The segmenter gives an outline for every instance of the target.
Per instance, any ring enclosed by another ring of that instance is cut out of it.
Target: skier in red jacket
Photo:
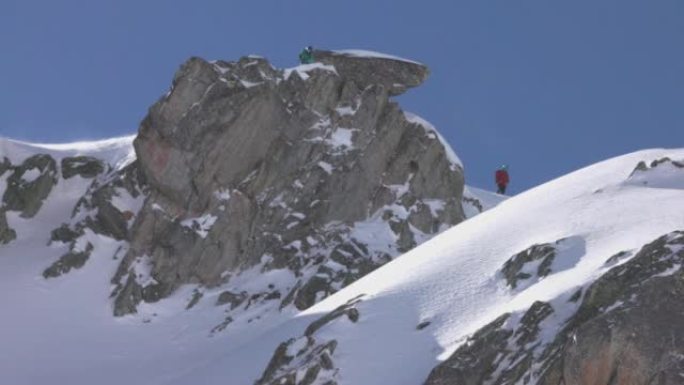
[[[509,182],[509,176],[507,170],[507,165],[503,165],[495,172],[495,181],[498,187],[497,193],[501,194],[505,194],[506,188]]]

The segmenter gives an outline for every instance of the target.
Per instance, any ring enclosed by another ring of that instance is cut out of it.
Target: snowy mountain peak
[[[463,164],[432,125],[418,116],[404,112],[391,97],[422,83],[429,71],[421,64],[376,53],[315,51],[318,62],[284,70],[273,67],[266,59],[252,56],[233,61],[188,60],[175,75],[170,91],[149,109],[137,136],[61,145],[32,144],[0,138],[0,302],[3,306],[0,371],[4,382],[21,385],[38,383],[111,384],[367,385],[534,384],[680,384],[684,367],[684,312],[680,303],[684,292],[684,149],[645,150],[600,162],[510,198],[464,185]]]

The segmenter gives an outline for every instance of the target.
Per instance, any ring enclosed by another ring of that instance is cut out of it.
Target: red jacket
[[[509,183],[509,176],[506,170],[497,170],[495,176],[496,184],[499,185],[499,184],[506,185]]]

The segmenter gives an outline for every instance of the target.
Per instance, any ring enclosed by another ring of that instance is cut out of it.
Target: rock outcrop
[[[418,86],[426,80],[429,74],[428,68],[419,63],[384,55],[365,54],[361,51],[336,51],[314,50],[314,57],[316,61],[333,66],[340,76],[353,81],[357,84],[378,84],[383,86],[391,96],[402,94],[409,88]]]
[[[684,309],[681,305],[684,294],[684,231],[678,231],[663,236],[645,246],[629,260],[612,268],[585,289],[570,293],[552,303],[537,302],[525,313],[505,314],[476,333],[449,358],[433,370],[425,384],[430,385],[492,384],[589,385],[597,384],[670,385],[681,384],[684,379]],[[570,313],[569,317],[552,317],[556,311]]]
[[[105,236],[118,241],[129,241],[129,229],[133,221],[134,213],[127,210],[139,205],[135,204],[135,200],[142,201],[145,195],[145,180],[136,161],[118,170],[106,169],[100,160],[84,157],[77,158],[66,158],[62,161],[64,178],[68,179],[77,175],[87,179],[94,178],[83,197],[77,203],[73,210],[71,220],[63,224],[51,232],[50,242],[61,242],[69,245],[69,250],[51,265],[43,271],[43,277],[48,278],[54,278],[67,273],[73,269],[77,269],[83,266],[94,252],[94,247],[87,238],[89,233]],[[124,207],[117,207],[115,200],[125,201]]]
[[[42,206],[44,200],[47,198],[58,179],[58,174],[57,165],[54,159],[50,156],[46,154],[38,154],[27,159],[20,165],[13,167],[13,172],[7,179],[7,186],[3,195],[3,205],[6,211],[18,211],[23,218],[31,218],[36,215]]]
[[[163,298],[183,284],[196,284],[201,287],[230,286],[230,278],[248,271],[288,270],[291,278],[287,284],[254,293],[243,293],[239,286],[230,290],[250,298],[246,306],[268,301],[280,308],[293,305],[302,310],[462,219],[461,195],[463,188],[463,171],[437,133],[427,124],[409,117],[389,98],[419,84],[427,77],[427,67],[416,63],[386,58],[361,57],[318,51],[320,62],[285,70],[276,69],[261,57],[245,57],[235,62],[209,62],[195,57],[186,62],[174,77],[172,89],[151,108],[142,123],[135,144],[141,170],[149,184],[149,195],[132,228],[131,246],[114,279],[116,316],[135,312],[138,302]],[[149,262],[151,278],[145,285],[137,279],[136,267],[141,259]]]
[[[0,244],[6,244],[16,239],[16,231],[9,227],[6,216],[6,212],[4,208],[0,208]]]
[[[101,160],[87,156],[80,156],[76,157],[69,157],[62,159],[61,163],[62,175],[64,179],[68,179],[78,175],[84,178],[93,178],[105,171],[104,163]]]
[[[261,377],[254,385],[310,385],[315,384],[336,385],[338,370],[335,365],[333,358],[338,343],[335,339],[324,338],[317,335],[320,330],[334,322],[346,322],[357,323],[361,315],[356,306],[361,301],[361,297],[357,297],[327,314],[312,322],[305,330],[303,335],[297,338],[292,338],[279,344]]]

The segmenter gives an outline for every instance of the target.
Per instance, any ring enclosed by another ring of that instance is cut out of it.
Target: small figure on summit
[[[303,64],[309,64],[314,62],[313,50],[313,46],[306,46],[299,55],[299,59],[302,65]]]
[[[498,187],[497,193],[501,194],[505,194],[506,188],[509,182],[509,176],[507,170],[507,165],[503,165],[495,172],[495,181]]]

